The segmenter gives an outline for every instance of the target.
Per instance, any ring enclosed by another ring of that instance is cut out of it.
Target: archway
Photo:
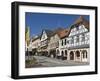
[[[61,56],[62,60],[65,60],[65,55],[63,50],[61,53]]]
[[[75,54],[78,59],[80,56],[80,52],[78,51],[76,51]]]
[[[74,52],[72,50],[70,53],[70,60],[74,60]]]
[[[61,57],[60,51],[57,49],[56,52],[56,58],[60,59]]]
[[[67,50],[65,50],[65,54],[67,57]]]
[[[59,50],[57,50],[56,53],[58,56],[60,54]]]
[[[84,50],[83,49],[82,54],[83,59],[86,58],[87,58],[87,52],[88,51]]]
[[[75,53],[75,61],[81,61],[81,59],[80,56],[81,58],[80,52],[78,49]]]
[[[62,58],[64,56],[64,52],[62,50],[61,54]]]
[[[67,50],[65,50],[65,59],[67,59]]]
[[[57,57],[56,56],[56,50],[50,50],[50,56],[53,58]]]

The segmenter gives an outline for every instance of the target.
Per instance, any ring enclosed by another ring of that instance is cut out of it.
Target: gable
[[[84,26],[86,25],[81,24],[83,25],[80,25],[71,29],[69,36],[75,35],[75,34],[87,32],[89,30]]]
[[[47,32],[43,31],[41,37],[41,41],[46,40],[48,38],[46,33]]]

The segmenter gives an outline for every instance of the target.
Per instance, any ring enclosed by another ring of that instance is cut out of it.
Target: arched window
[[[76,56],[76,57],[80,57],[80,52],[78,51],[75,52]]]
[[[74,60],[74,52],[72,50],[70,53],[70,60]]]
[[[65,50],[65,55],[67,55],[67,50]]]
[[[82,51],[83,57],[83,58],[87,58],[87,52],[88,51],[84,50]]]

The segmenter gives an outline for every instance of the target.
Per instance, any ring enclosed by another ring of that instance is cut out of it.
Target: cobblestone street
[[[83,62],[85,63],[81,62],[77,62],[64,60],[53,58],[42,56],[34,56],[35,59],[37,59],[38,63],[42,65],[44,67],[49,67],[62,66],[71,66],[84,65],[88,65],[90,63]]]

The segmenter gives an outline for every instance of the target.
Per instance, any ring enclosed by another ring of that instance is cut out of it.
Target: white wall
[[[11,62],[11,2],[15,0],[2,0],[0,1],[0,81],[13,81],[13,79],[10,78],[10,69],[11,69],[11,63],[10,62]],[[66,76],[66,77],[59,77],[59,78],[58,77],[55,77],[55,78],[40,78],[40,79],[34,79],[36,81],[37,80],[37,81],[47,81],[48,80],[48,81],[79,81],[80,80],[80,81],[94,81],[95,80],[95,81],[99,81],[100,80],[100,74],[97,75],[83,75],[83,76]],[[100,5],[100,0],[21,0],[21,1],[34,1],[34,2],[45,2],[45,3],[59,3],[59,4],[78,4],[78,5],[83,5],[86,4],[86,5]],[[26,81],[33,81],[33,79],[30,79],[28,80],[27,78]],[[100,27],[99,26],[100,26],[100,23],[98,27],[98,30],[100,30]],[[98,21],[100,21],[100,15],[98,16],[99,19]],[[100,54],[98,56],[99,57],[99,62],[100,62]],[[100,63],[98,63],[99,64],[99,68],[100,68]],[[100,6],[99,6],[99,9],[98,10],[100,10]],[[16,0],[16,1],[20,1],[20,0]],[[99,11],[99,14],[100,14],[100,11]],[[100,32],[99,32],[99,35],[100,35]],[[99,41],[100,41],[100,38],[99,38]],[[97,44],[100,45],[100,43]],[[99,53],[100,53],[100,50],[99,50]],[[100,49],[100,46],[99,46]],[[100,71],[100,69],[99,70]],[[22,80],[21,81],[22,81]]]

